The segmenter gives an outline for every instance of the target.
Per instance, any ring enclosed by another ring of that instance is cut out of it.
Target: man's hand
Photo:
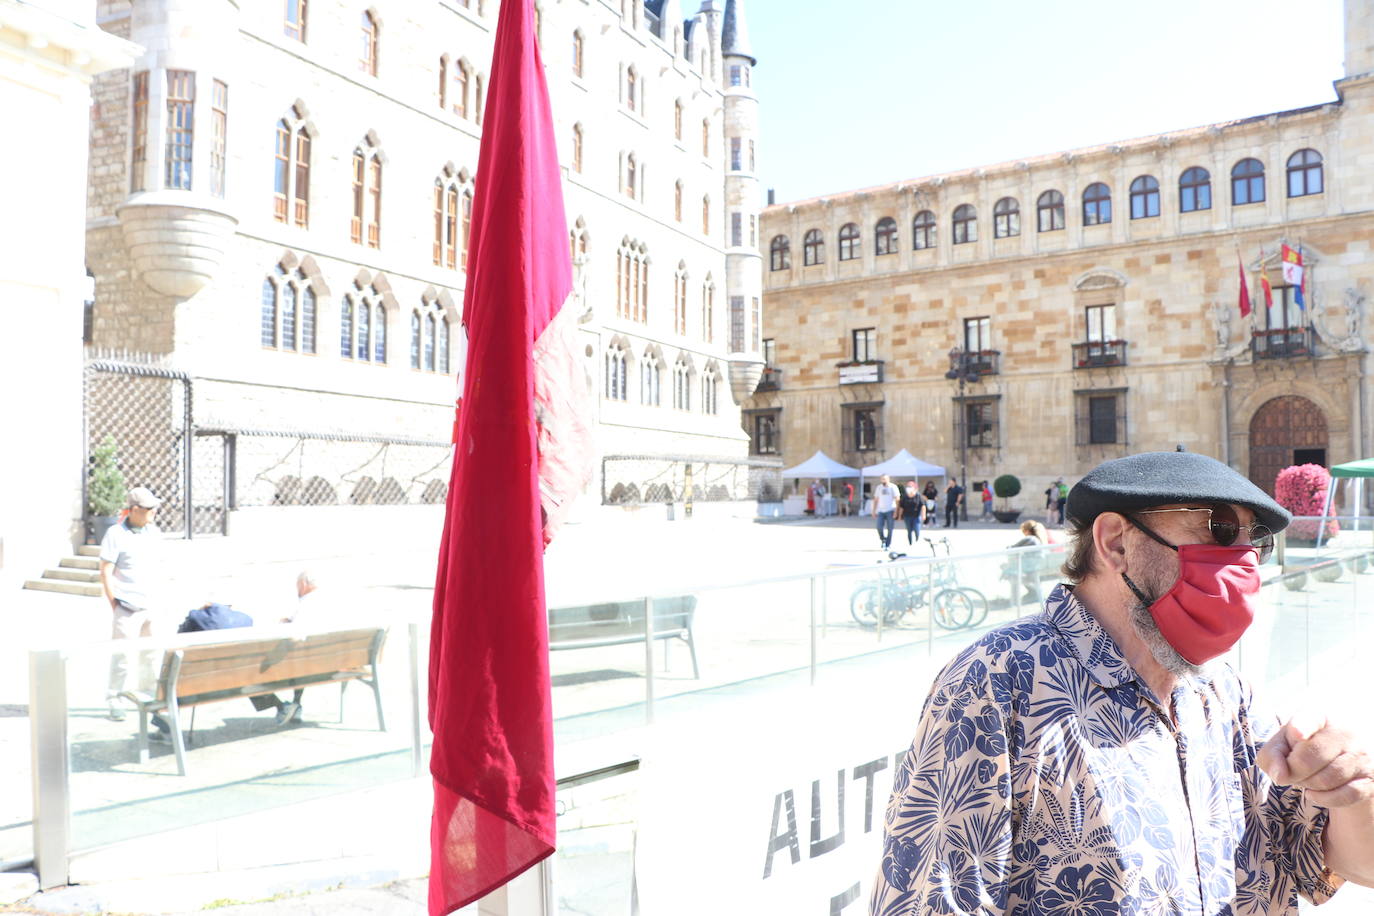
[[[1374,763],[1365,744],[1352,733],[1328,721],[1323,717],[1307,718],[1298,715],[1282,726],[1259,751],[1257,762],[1275,783],[1305,789],[1309,800],[1322,807],[1339,808],[1362,802],[1374,802]]]

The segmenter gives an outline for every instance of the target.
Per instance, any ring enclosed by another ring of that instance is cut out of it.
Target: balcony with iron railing
[[[1309,326],[1262,330],[1252,332],[1251,350],[1254,359],[1276,359],[1314,356],[1316,354],[1314,329]]]
[[[756,389],[757,392],[777,391],[782,389],[783,375],[783,370],[779,368],[765,366],[762,376]]]
[[[1083,369],[1122,366],[1127,364],[1126,350],[1128,341],[1118,339],[1116,340],[1092,340],[1071,344],[1074,369]]]
[[[966,371],[982,376],[999,374],[1000,368],[1000,350],[989,350],[966,351],[964,355]]]

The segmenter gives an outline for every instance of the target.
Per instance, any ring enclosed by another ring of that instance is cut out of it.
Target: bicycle
[[[860,584],[851,595],[851,615],[858,624],[866,628],[877,627],[880,615],[884,626],[896,625],[908,614],[930,605],[932,620],[944,629],[961,629],[978,625],[987,615],[987,599],[976,589],[958,585],[953,570],[940,568],[950,564],[935,563],[927,575],[913,578],[904,568],[884,569],[882,581]],[[905,558],[905,554],[891,552],[887,562],[893,562]],[[948,542],[945,538],[946,551],[948,557]]]

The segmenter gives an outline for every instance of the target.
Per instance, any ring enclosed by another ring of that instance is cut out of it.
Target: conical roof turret
[[[752,64],[757,64],[749,41],[743,0],[726,0],[722,28],[722,55],[727,56],[733,55],[747,57]]]

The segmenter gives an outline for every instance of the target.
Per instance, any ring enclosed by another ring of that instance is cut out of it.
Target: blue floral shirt
[[[948,665],[937,678],[887,808],[882,868],[871,901],[871,915],[1004,914],[1011,916],[1152,916],[1156,914],[1235,916],[1295,914],[1298,894],[1317,904],[1329,898],[1341,881],[1324,870],[1322,842],[1327,810],[1308,803],[1299,789],[1274,785],[1254,759],[1279,722],[1256,711],[1248,688],[1228,665],[1218,664],[1179,684],[1171,698],[1177,723],[1124,659],[1117,644],[1062,584],[1048,598],[1044,613],[992,630]]]

